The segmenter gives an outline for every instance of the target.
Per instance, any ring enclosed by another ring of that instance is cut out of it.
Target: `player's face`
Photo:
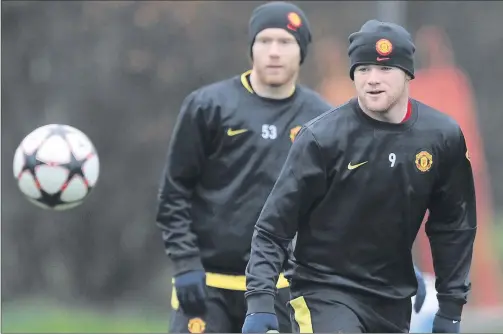
[[[367,110],[377,113],[387,113],[399,101],[404,98],[408,98],[408,92],[407,88],[408,82],[408,78],[405,72],[398,68],[379,65],[360,65],[355,69],[354,76],[354,83],[360,101]]]
[[[253,60],[253,67],[260,81],[267,85],[276,87],[284,85],[295,79],[300,67],[300,48],[295,38],[289,33],[283,29],[279,28],[268,28],[260,32],[256,37],[252,48]]]

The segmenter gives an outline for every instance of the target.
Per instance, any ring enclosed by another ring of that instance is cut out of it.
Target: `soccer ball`
[[[66,210],[80,205],[96,184],[99,176],[99,161],[97,153],[90,139],[82,131],[67,125],[51,124],[37,128],[25,137],[15,152],[13,164],[13,170],[14,176],[22,193],[34,204],[45,209]]]

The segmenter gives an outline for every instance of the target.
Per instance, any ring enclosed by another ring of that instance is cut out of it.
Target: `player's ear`
[[[407,82],[412,80],[411,76],[404,70],[401,71],[405,74],[405,79]]]
[[[253,65],[253,55],[251,51],[249,54],[248,52],[247,58],[250,66],[252,67]]]

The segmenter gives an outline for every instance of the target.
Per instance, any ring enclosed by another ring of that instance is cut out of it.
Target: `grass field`
[[[149,314],[139,311],[134,312],[130,311],[125,311],[107,312],[94,309],[71,307],[71,308],[55,303],[50,303],[38,301],[26,301],[14,304],[6,304],[2,305],[2,333],[158,333],[167,332],[168,320],[168,316]]]
[[[101,311],[95,308],[73,307],[43,300],[27,300],[14,303],[2,304],[2,333],[158,333],[167,332],[169,314],[158,314],[139,309],[132,311],[119,310],[113,311]],[[501,265],[503,266],[503,224],[499,223],[493,233]],[[497,332],[502,332],[503,328],[498,327]]]

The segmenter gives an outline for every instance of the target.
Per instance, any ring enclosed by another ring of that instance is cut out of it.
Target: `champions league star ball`
[[[13,163],[13,172],[19,188],[29,201],[42,208],[61,211],[76,207],[82,203],[96,184],[99,176],[99,160],[96,150],[88,137],[82,131],[67,125],[51,124],[37,128],[25,137],[16,150]]]

